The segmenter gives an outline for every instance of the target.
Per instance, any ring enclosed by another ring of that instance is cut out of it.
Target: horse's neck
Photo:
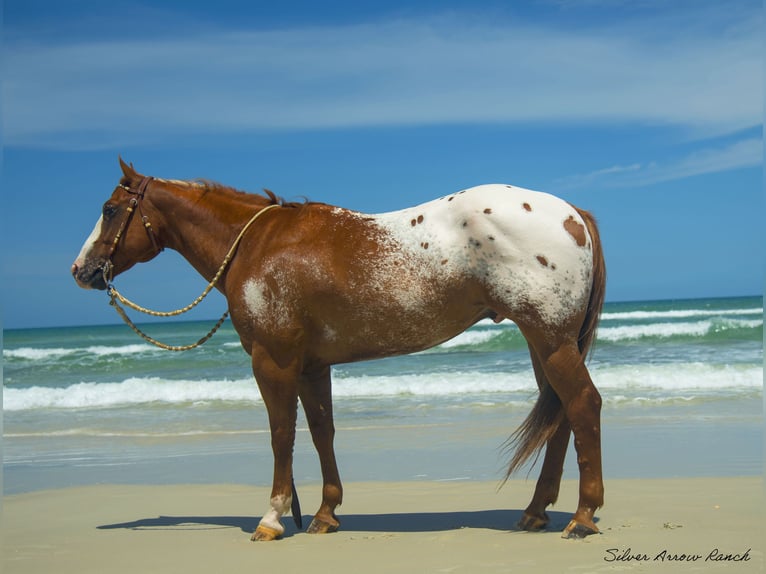
[[[164,194],[158,202],[158,210],[164,214],[172,213],[171,217],[165,216],[166,246],[178,252],[208,281],[214,277],[221,265],[228,251],[242,228],[253,214],[261,208],[255,201],[252,205],[241,198],[221,191],[211,191],[207,193],[191,187]]]

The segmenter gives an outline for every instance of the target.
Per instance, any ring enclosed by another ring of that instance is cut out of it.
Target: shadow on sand
[[[519,530],[516,526],[523,513],[519,510],[484,510],[476,511],[378,514],[360,514],[340,515],[341,530],[345,532],[384,532],[405,533],[449,531],[465,528],[487,529],[512,532]],[[206,530],[226,528],[237,528],[247,533],[252,533],[258,525],[259,517],[227,516],[160,516],[155,518],[144,518],[129,522],[103,525],[96,527],[102,530],[120,529],[139,530]],[[558,533],[565,528],[571,518],[571,514],[560,512],[548,512],[550,522],[546,532]],[[284,536],[288,537],[300,532],[289,516],[284,519],[286,528]],[[312,516],[303,516],[303,524],[307,525],[311,522]]]

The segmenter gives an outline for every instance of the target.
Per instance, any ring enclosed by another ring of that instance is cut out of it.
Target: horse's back
[[[475,187],[414,207],[377,216],[377,221],[426,267],[430,267],[436,275],[470,277],[484,284],[492,302],[502,305],[509,315],[521,309],[535,308],[535,313],[548,324],[559,323],[582,310],[586,305],[591,286],[593,247],[586,223],[578,210],[570,204],[555,196],[514,186],[493,184]]]

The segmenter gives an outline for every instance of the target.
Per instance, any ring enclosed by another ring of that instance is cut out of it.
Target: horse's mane
[[[268,204],[275,204],[284,207],[290,207],[294,208],[303,206],[314,203],[304,197],[302,201],[288,201],[268,189],[263,188],[263,195],[242,191],[237,189],[217,182],[203,179],[198,179],[190,183],[202,187],[203,195],[209,193],[226,193],[238,195],[245,200],[251,199],[259,196],[268,201]]]

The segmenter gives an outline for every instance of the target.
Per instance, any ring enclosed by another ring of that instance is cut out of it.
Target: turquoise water
[[[103,482],[239,482],[268,484],[272,475],[267,418],[245,354],[229,324],[200,349],[176,354],[149,346],[123,325],[4,331],[4,489],[7,493],[77,484]],[[758,474],[762,471],[763,373],[763,298],[762,297],[607,304],[589,367],[604,399],[604,473],[616,476],[649,476]],[[535,399],[536,388],[525,344],[515,324],[485,321],[435,349],[413,355],[335,367],[333,371],[338,456],[342,475],[351,480],[490,479],[501,476],[503,460],[499,447],[528,412]],[[191,343],[209,329],[208,322],[148,324],[152,336],[173,344]],[[296,454],[296,480],[317,481],[321,478],[304,421],[300,418]]]

